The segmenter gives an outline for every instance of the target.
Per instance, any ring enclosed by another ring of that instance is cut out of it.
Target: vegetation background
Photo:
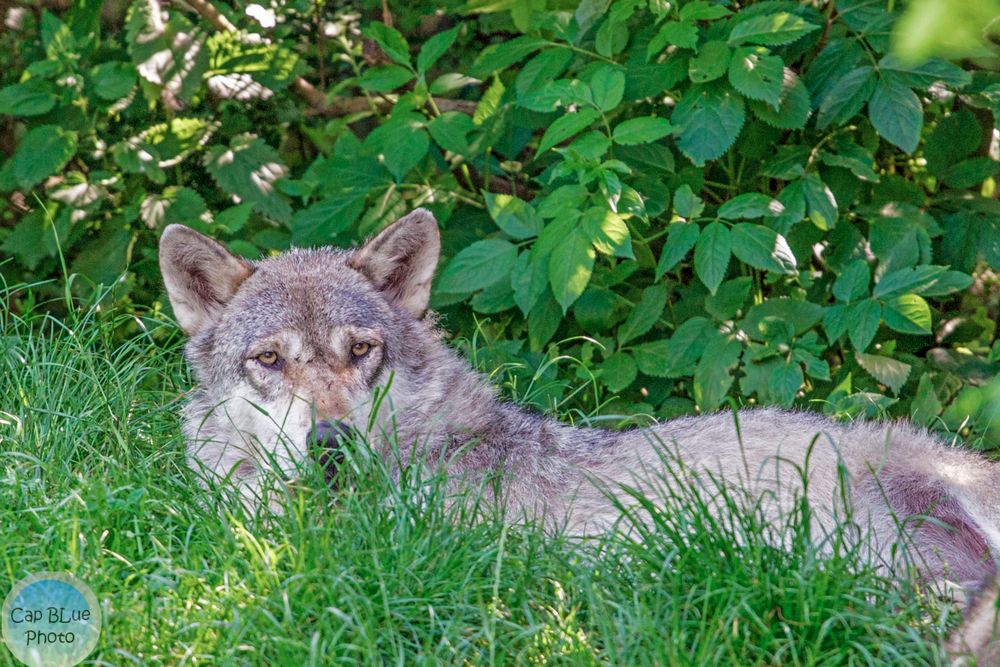
[[[1000,448],[1000,345],[995,331],[1000,299],[999,78],[990,24],[1000,8],[993,0],[875,0],[720,2],[705,0],[484,0],[424,2],[0,1],[0,265],[3,363],[0,433],[6,476],[4,567],[12,582],[37,564],[79,570],[118,607],[100,653],[111,663],[227,660],[259,663],[358,660],[527,660],[764,663],[935,663],[947,613],[928,621],[923,606],[850,558],[817,561],[804,540],[786,557],[753,540],[731,550],[727,527],[709,527],[678,556],[698,513],[663,531],[644,553],[618,543],[565,557],[565,546],[489,523],[465,533],[434,513],[406,522],[394,507],[425,508],[426,498],[375,484],[376,499],[403,493],[393,506],[356,497],[335,517],[312,516],[300,503],[295,522],[276,528],[233,513],[219,526],[198,524],[205,500],[185,472],[172,413],[185,386],[157,266],[156,239],[166,223],[186,223],[255,258],[296,245],[353,244],[418,205],[432,209],[442,225],[444,256],[432,302],[455,341],[512,396],[571,419],[628,414],[631,421],[718,409],[726,401],[800,406],[838,416],[904,416],[985,450]],[[427,564],[443,552],[454,557],[436,570]],[[295,582],[323,581],[322,593]]]
[[[456,336],[490,343],[484,366],[508,368],[511,391],[542,406],[665,418],[718,407],[728,395],[740,402],[811,406],[831,414],[903,415],[992,448],[1000,443],[990,424],[1000,402],[995,338],[1000,234],[995,127],[1000,91],[989,45],[977,33],[995,8],[989,3],[916,3],[906,17],[894,2],[720,2],[507,0],[390,4],[291,1],[256,4],[85,1],[59,4],[4,3],[0,144],[2,274],[8,284],[41,282],[69,271],[75,295],[114,284],[106,300],[144,314],[165,309],[156,263],[156,237],[166,223],[183,222],[215,236],[249,258],[297,245],[352,244],[416,205],[431,207],[443,225],[445,259],[433,301]],[[60,289],[51,282],[32,291],[36,298]],[[545,382],[529,382],[543,366]]]

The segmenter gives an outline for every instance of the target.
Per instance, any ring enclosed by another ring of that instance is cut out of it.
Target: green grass
[[[911,581],[883,579],[844,544],[821,557],[807,540],[808,512],[795,513],[783,526],[762,526],[757,512],[745,512],[726,522],[712,519],[694,493],[673,496],[641,542],[613,536],[581,544],[528,526],[507,526],[487,513],[444,508],[439,480],[406,479],[395,487],[378,464],[353,474],[353,487],[331,500],[316,476],[288,499],[288,512],[279,518],[247,516],[225,488],[204,489],[185,464],[176,411],[189,383],[172,326],[151,321],[123,343],[115,334],[131,318],[79,307],[59,322],[36,308],[23,317],[0,312],[0,555],[4,590],[29,572],[68,569],[90,584],[104,607],[105,627],[92,660],[104,664],[504,664],[727,665],[944,664],[938,645],[955,612],[918,594]],[[781,531],[790,547],[777,551],[764,540],[766,531]],[[10,654],[0,649],[0,664],[14,664]]]

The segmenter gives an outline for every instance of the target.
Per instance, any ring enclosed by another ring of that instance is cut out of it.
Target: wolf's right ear
[[[159,247],[159,264],[169,298],[179,324],[188,335],[195,334],[214,318],[225,304],[231,299],[245,279],[253,273],[254,269],[250,263],[233,255],[221,244],[183,225],[173,224],[166,227],[161,237]]]
[[[437,222],[432,214],[426,209],[417,209],[393,223],[356,252],[349,261],[349,265],[363,274],[393,303],[400,306],[417,318],[422,317],[428,306],[432,281],[440,253],[440,237]]]

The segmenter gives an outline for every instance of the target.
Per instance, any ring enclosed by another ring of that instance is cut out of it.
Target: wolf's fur
[[[678,419],[649,428],[618,432],[571,427],[499,399],[493,387],[444,343],[425,314],[439,250],[437,223],[428,211],[418,210],[393,224],[358,251],[298,249],[253,263],[236,259],[217,243],[176,224],[167,228],[161,241],[160,264],[177,319],[190,336],[185,353],[199,383],[184,412],[190,460],[220,475],[231,475],[250,500],[255,497],[263,471],[274,466],[291,475],[304,457],[310,430],[317,419],[341,420],[367,435],[377,450],[388,451],[390,437],[397,442],[402,460],[442,462],[451,477],[468,484],[500,479],[498,500],[512,516],[536,514],[581,535],[606,530],[620,516],[609,497],[629,503],[626,486],[655,497],[659,485],[716,477],[756,498],[765,497],[773,517],[788,511],[803,491],[819,514],[818,530],[827,529],[848,513],[867,528],[872,555],[891,567],[899,561],[894,545],[904,537],[928,579],[976,586],[995,572],[994,557],[1000,550],[1000,469],[972,453],[944,445],[926,432],[901,423],[837,423],[814,414],[763,409]],[[369,424],[374,388],[389,384],[385,405]],[[281,364],[265,368],[256,355],[271,350],[278,352]],[[373,346],[362,358],[351,358],[351,346],[360,342]]]
[[[970,608],[962,625],[949,640],[946,649],[952,654],[955,667],[970,667],[974,665],[981,667],[1000,665],[1000,617],[998,617],[998,597],[1000,593],[998,582],[994,581],[990,587],[980,596]]]

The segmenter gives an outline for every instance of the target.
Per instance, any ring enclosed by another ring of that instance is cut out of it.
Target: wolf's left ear
[[[428,306],[431,284],[440,254],[440,238],[437,222],[432,214],[425,209],[417,209],[392,224],[356,252],[348,262],[351,266],[366,276],[392,302],[403,308],[418,319],[424,314]]]
[[[250,263],[231,254],[224,246],[210,238],[180,224],[173,224],[166,227],[161,237],[159,247],[159,262],[166,289],[177,320],[183,330],[192,336],[213,320],[235,294],[244,280],[252,274],[254,269]]]

